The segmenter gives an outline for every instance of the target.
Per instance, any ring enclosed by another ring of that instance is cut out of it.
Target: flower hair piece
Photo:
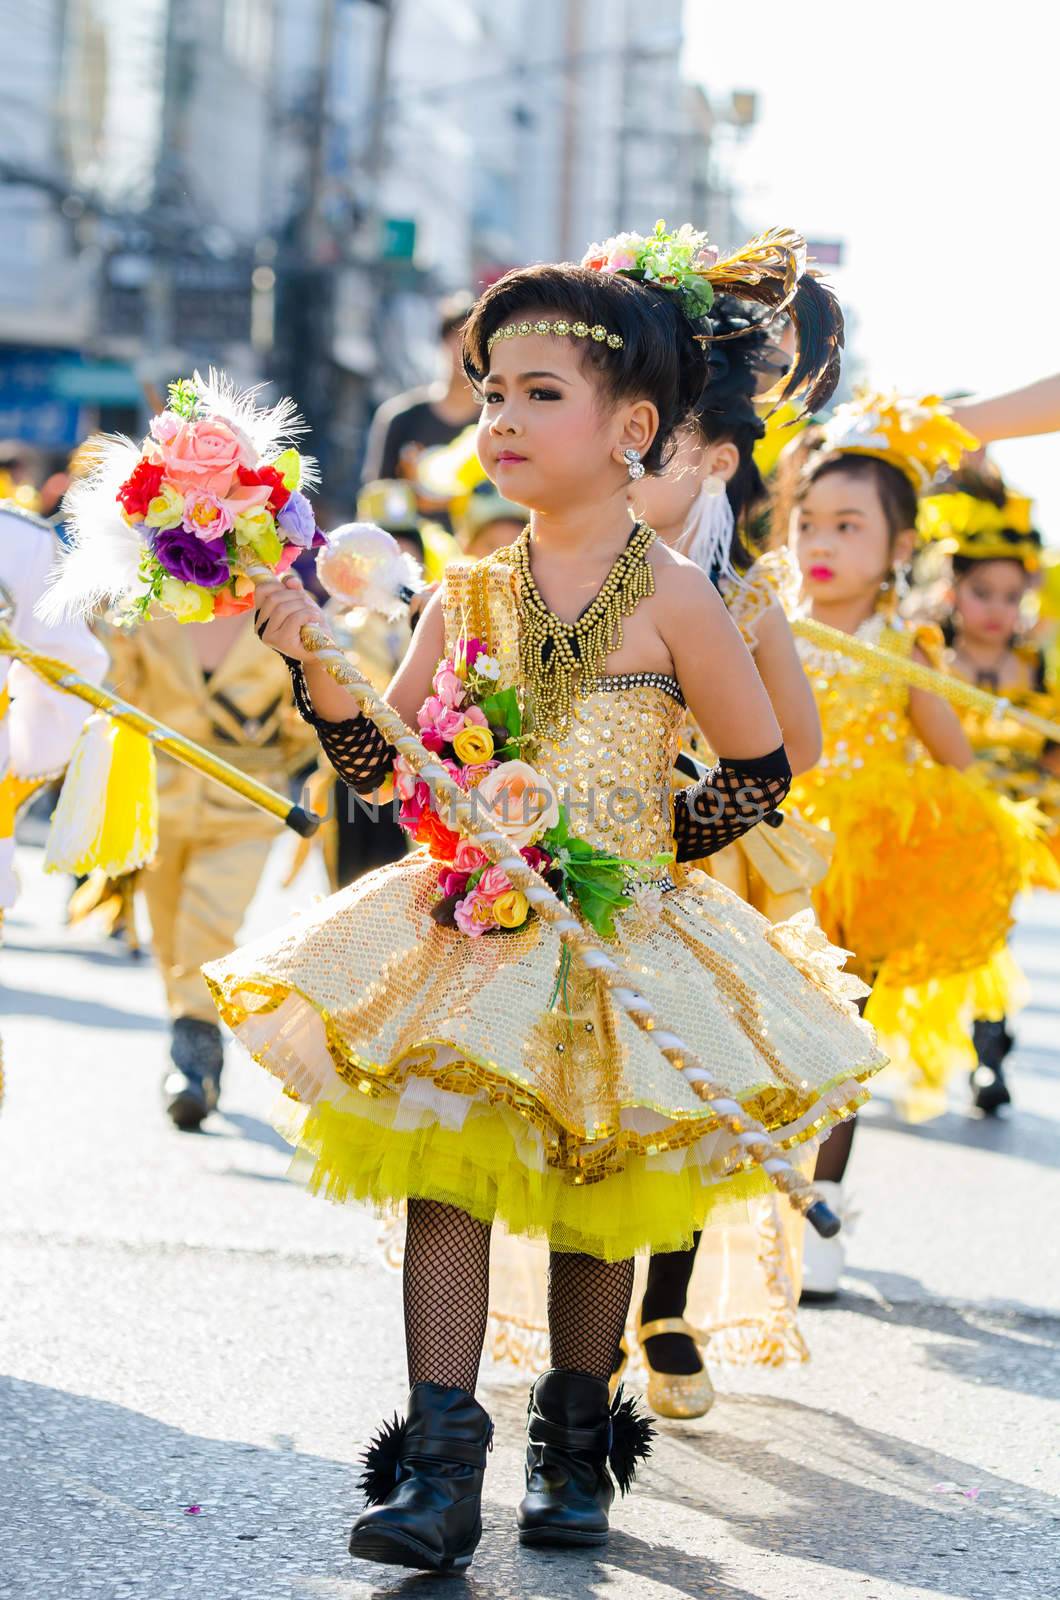
[[[954,420],[950,409],[939,396],[929,395],[917,399],[892,393],[863,390],[850,402],[837,408],[825,425],[822,437],[822,452],[867,455],[887,462],[904,474],[920,495],[943,468],[957,469],[965,452],[977,448],[978,440]]]
[[[768,308],[767,323],[786,314],[796,331],[797,354],[777,404],[781,404],[800,391],[806,413],[822,409],[838,385],[844,336],[843,313],[830,288],[821,282],[809,258],[804,238],[789,227],[767,230],[728,257],[721,258],[706,234],[687,224],[670,233],[661,219],[650,236],[622,232],[588,250],[581,265],[592,270],[621,274],[650,286],[674,291],[690,321],[697,323],[707,319],[716,294],[723,292]],[[714,337],[707,324],[695,335],[704,345],[743,336],[749,329]]]

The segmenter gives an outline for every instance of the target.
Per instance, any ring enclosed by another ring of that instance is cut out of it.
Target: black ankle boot
[[[458,1570],[468,1566],[481,1537],[481,1497],[487,1451],[492,1448],[493,1423],[468,1391],[419,1382],[410,1391],[407,1419],[384,1425],[364,1456],[365,1473],[360,1483],[369,1505],[352,1526],[349,1553],[363,1560],[436,1571]]]
[[[970,1076],[975,1106],[989,1116],[995,1114],[1001,1107],[1011,1103],[1011,1095],[1004,1076],[1004,1063],[1015,1042],[1007,1028],[1006,1019],[996,1020],[975,1019],[973,1029],[973,1041],[979,1063]]]
[[[223,1042],[219,1026],[207,1020],[180,1016],[173,1022],[170,1049],[171,1067],[163,1081],[163,1094],[166,1111],[174,1125],[182,1131],[195,1131],[217,1105],[223,1062]]]
[[[517,1512],[520,1542],[530,1545],[597,1545],[606,1542],[609,1528],[608,1514],[617,1486],[624,1495],[632,1484],[638,1461],[650,1454],[654,1428],[636,1413],[634,1400],[623,1400],[621,1387],[609,1407],[608,1382],[576,1372],[553,1369],[539,1378],[531,1390],[526,1465],[526,1494]]]

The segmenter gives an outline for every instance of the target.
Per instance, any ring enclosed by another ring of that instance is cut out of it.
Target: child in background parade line
[[[538,267],[510,273],[481,298],[465,332],[465,365],[484,398],[479,449],[499,487],[532,507],[531,527],[512,549],[472,568],[453,568],[427,609],[388,696],[408,724],[416,718],[459,769],[456,740],[487,769],[477,787],[493,818],[548,871],[570,872],[559,788],[598,872],[620,870],[637,898],[615,911],[616,950],[681,1029],[789,1144],[817,1134],[860,1104],[880,1059],[829,950],[791,926],[777,929],[704,875],[676,889],[665,867],[676,826],[679,858],[697,859],[742,833],[781,799],[790,781],[778,725],[747,650],[708,578],[628,520],[626,484],[658,467],[703,386],[693,344],[714,281],[728,288],[749,263],[743,254],[718,264],[691,230],[667,236],[661,225],[638,253],[581,267]],[[409,1200],[404,1279],[410,1394],[407,1421],[373,1447],[367,1483],[371,1505],[355,1522],[350,1551],[366,1559],[445,1570],[467,1566],[481,1534],[479,1506],[492,1422],[473,1397],[486,1323],[491,1222],[549,1239],[551,1369],[533,1385],[520,1537],[527,1543],[591,1544],[605,1539],[614,1487],[607,1461],[626,1487],[648,1440],[626,1403],[609,1408],[608,1381],[629,1306],[635,1249],[679,1247],[727,1202],[763,1191],[760,1176],[733,1167],[731,1135],[591,976],[567,967],[554,929],[482,866],[438,903],[439,866],[420,850],[206,970],[224,1018],[302,1102],[294,1135],[312,1163],[314,1188],[383,1205]],[[318,613],[292,579],[258,590],[264,638],[292,660],[299,701],[341,774],[369,789],[389,770],[393,752],[349,696],[313,663],[300,632]],[[517,759],[493,763],[494,731],[463,711],[483,645],[485,681],[521,690],[529,719]],[[722,758],[706,781],[716,815],[705,821],[668,787],[687,706]],[[464,846],[411,787],[417,832],[441,856]],[[592,796],[617,787],[654,798],[647,808],[601,811]],[[533,804],[505,824],[503,801],[531,785]],[[649,280],[643,266],[666,258],[671,287]],[[589,921],[603,913],[584,886],[576,901]]]
[[[1055,722],[1060,706],[1046,651],[1031,635],[1033,592],[1042,570],[1042,540],[1031,524],[1031,501],[1008,491],[996,470],[985,464],[980,469],[962,468],[921,503],[920,532],[926,548],[918,565],[918,580],[926,580],[943,556],[943,624],[946,669],[971,684],[990,690],[1009,704]],[[977,767],[996,790],[1014,801],[1033,801],[1048,819],[1050,853],[1044,853],[1033,881],[1042,888],[1060,887],[1055,851],[1060,850],[1060,748],[1018,721],[968,708],[959,712]],[[981,1111],[992,1115],[1012,1100],[1003,1065],[1015,1041],[1004,1016],[976,1016],[972,1035],[977,1061],[971,1077],[974,1102]]]
[[[854,952],[854,969],[874,986],[866,1011],[901,1078],[901,1106],[913,1118],[936,1115],[945,1107],[945,1082],[970,1053],[965,1028],[978,974],[1002,950],[1028,859],[1027,829],[985,786],[964,775],[973,755],[957,714],[944,700],[801,640],[799,646],[820,710],[824,739],[823,759],[793,783],[791,799],[804,815],[835,835],[831,866],[814,897],[826,936]],[[942,666],[938,630],[906,626],[898,615],[897,598],[916,540],[919,495],[943,465],[955,466],[974,441],[954,424],[940,402],[866,395],[836,412],[824,428],[823,448],[807,462],[798,490],[792,535],[810,616],[899,657]],[[803,1284],[818,1295],[837,1291],[843,1258],[841,1243],[807,1236]],[[855,1124],[853,1119],[821,1150],[815,1175],[837,1207],[843,1207],[842,1190]],[[945,887],[955,881],[962,887],[956,900]]]

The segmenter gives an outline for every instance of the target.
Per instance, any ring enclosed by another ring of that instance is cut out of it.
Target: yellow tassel
[[[99,713],[88,719],[72,757],[51,826],[45,859],[45,871],[84,875],[98,868],[113,878],[146,865],[158,848],[158,811],[155,752],[148,738]]]

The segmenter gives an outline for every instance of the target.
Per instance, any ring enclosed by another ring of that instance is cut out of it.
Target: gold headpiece
[[[601,324],[589,325],[583,321],[551,320],[542,319],[534,322],[527,321],[506,325],[492,334],[487,341],[487,354],[498,341],[537,334],[541,335],[552,334],[562,337],[590,338],[599,343],[606,343],[612,349],[623,349],[624,341],[621,335],[609,331]]]
[[[918,525],[922,538],[947,554],[978,560],[1010,559],[1018,562],[1029,572],[1037,571],[1041,564],[1041,541],[1031,524],[1032,501],[1027,497],[1006,493],[1004,506],[961,490],[952,489],[923,499]]]
[[[885,461],[903,473],[920,495],[942,468],[957,469],[965,452],[976,449],[979,441],[958,423],[939,396],[929,395],[919,399],[865,390],[849,403],[838,407],[823,429],[822,452],[867,455]]]

